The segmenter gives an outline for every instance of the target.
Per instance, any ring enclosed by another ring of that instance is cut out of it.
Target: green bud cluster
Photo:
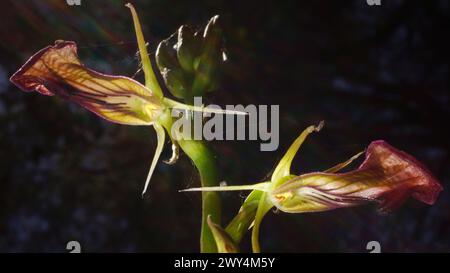
[[[194,96],[201,96],[208,92],[214,91],[218,86],[221,64],[226,60],[226,56],[223,50],[223,43],[222,30],[219,25],[219,16],[216,15],[210,19],[204,30],[195,32],[190,26],[182,26],[177,30],[177,35],[162,41],[158,46],[156,53],[156,61],[165,83],[169,91],[177,98],[183,99],[190,102]]]

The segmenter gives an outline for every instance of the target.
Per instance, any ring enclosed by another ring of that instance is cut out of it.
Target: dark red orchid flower
[[[282,159],[273,173],[271,181],[252,185],[221,187],[208,187],[189,189],[185,191],[193,191],[197,190],[206,191],[255,190],[266,192],[271,203],[282,211],[293,213],[324,211],[344,207],[359,205],[372,201],[379,203],[381,211],[388,211],[399,206],[410,196],[427,204],[433,204],[442,190],[442,186],[426,167],[410,155],[393,147],[383,140],[373,141],[368,147],[365,153],[365,161],[355,170],[342,173],[336,173],[349,164],[362,153],[356,155],[347,161],[325,171],[308,173],[297,176],[290,174],[290,166],[295,155],[308,134],[321,129],[322,125],[317,127],[313,126],[308,127],[293,144]]]
[[[321,211],[344,207],[359,205],[369,201],[377,202],[381,211],[387,212],[399,206],[410,196],[429,205],[433,204],[443,188],[429,170],[414,158],[406,153],[398,150],[384,141],[380,140],[371,143],[365,153],[366,159],[356,170],[343,173],[332,173],[324,172],[310,173],[298,176],[275,188],[270,194],[273,204],[281,210],[287,212],[302,212]]]
[[[349,164],[363,153],[359,153],[348,160],[322,172],[316,172],[299,175],[291,175],[290,170],[291,164],[298,150],[309,134],[319,131],[323,126],[323,122],[316,126],[309,126],[294,142],[280,161],[273,174],[270,181],[251,185],[236,186],[192,188],[183,191],[214,191],[253,190],[244,203],[241,208],[252,203],[257,203],[257,209],[253,224],[252,237],[253,252],[260,252],[258,236],[260,224],[265,214],[274,206],[282,211],[290,213],[300,213],[324,211],[360,205],[370,202],[378,203],[380,211],[387,212],[399,206],[410,196],[422,202],[432,205],[442,190],[442,186],[426,167],[410,155],[393,147],[384,141],[380,140],[372,142],[368,147],[365,153],[365,161],[355,170],[342,173],[336,173]]]

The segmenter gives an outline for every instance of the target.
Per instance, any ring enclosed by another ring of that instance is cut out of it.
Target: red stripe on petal
[[[30,58],[9,80],[26,92],[36,91],[44,95],[56,95],[79,104],[103,118],[116,123],[135,125],[149,125],[157,118],[162,107],[160,99],[152,94],[147,88],[138,82],[128,77],[108,75],[94,71],[84,66],[78,58],[76,43],[68,41],[57,41],[54,46],[44,48]]]

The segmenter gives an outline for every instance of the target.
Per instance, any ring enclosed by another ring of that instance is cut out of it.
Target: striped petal
[[[369,146],[366,152],[366,159],[357,170],[344,173],[331,173],[321,172],[304,174],[296,177],[270,192],[270,197],[274,205],[283,211],[293,213],[323,211],[364,204],[371,201],[379,203],[380,211],[387,212],[399,206],[410,196],[427,204],[433,204],[442,190],[442,187],[427,168],[410,155],[396,149],[383,141],[374,141]]]
[[[103,118],[116,123],[132,125],[149,125],[154,122],[162,108],[162,103],[160,99],[151,93],[151,91],[138,82],[128,77],[106,75],[92,70],[84,66],[80,61],[77,55],[77,48],[75,42],[65,41],[56,41],[54,46],[49,46],[41,50],[29,59],[10,79],[14,84],[26,92],[36,91],[44,95],[56,95],[79,104]]]

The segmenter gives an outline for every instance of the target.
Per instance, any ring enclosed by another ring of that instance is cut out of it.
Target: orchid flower
[[[55,95],[78,104],[99,116],[111,122],[128,125],[152,125],[156,132],[158,141],[154,157],[152,161],[142,194],[145,193],[163,148],[165,141],[165,128],[170,136],[170,129],[164,127],[164,119],[170,117],[169,110],[174,108],[182,110],[206,112],[224,114],[228,113],[235,114],[244,114],[240,112],[220,110],[187,105],[164,97],[160,86],[153,71],[140,25],[139,19],[134,8],[131,4],[125,5],[131,10],[143,69],[145,76],[145,86],[130,77],[108,75],[95,71],[84,66],[77,56],[77,47],[75,42],[58,40],[53,46],[46,47],[35,54],[15,73],[11,76],[10,81],[25,92],[31,92],[35,91],[48,96]],[[177,157],[176,144],[172,138],[173,146],[173,154],[169,163],[173,163]]]
[[[398,207],[410,196],[424,203],[431,205],[435,202],[442,188],[440,184],[430,171],[413,157],[402,151],[396,149],[383,140],[373,141],[365,151],[365,161],[355,170],[342,173],[338,172],[364,153],[360,152],[348,160],[322,172],[316,172],[299,175],[292,175],[290,169],[292,161],[300,147],[310,133],[319,131],[323,126],[323,121],[317,126],[311,126],[304,130],[291,146],[278,164],[269,182],[258,183],[253,185],[214,187],[192,188],[183,191],[220,191],[253,190],[242,206],[240,213],[250,213],[246,208],[258,202],[252,230],[252,243],[254,252],[260,252],[258,239],[259,233],[259,227],[263,217],[271,208],[275,207],[284,212],[293,213],[317,212],[361,205],[370,202],[378,203],[380,212],[388,212]],[[235,237],[235,242],[241,240],[235,236],[243,232],[232,232],[238,226],[231,223],[226,230]]]

